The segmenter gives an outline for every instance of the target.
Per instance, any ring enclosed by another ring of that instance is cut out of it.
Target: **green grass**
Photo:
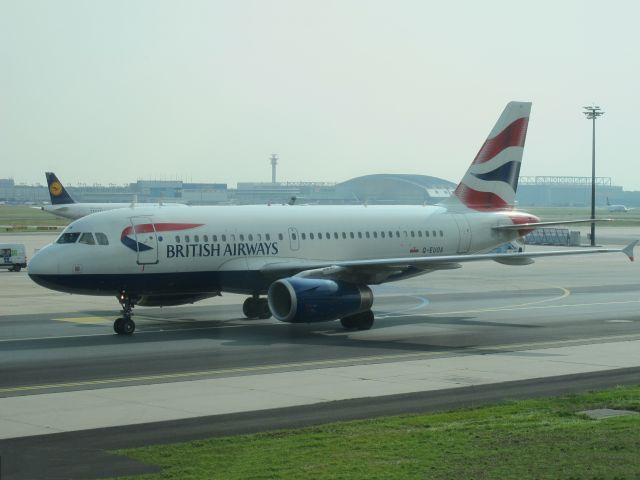
[[[0,229],[4,230],[3,226],[10,226],[12,231],[19,230],[24,230],[28,226],[66,226],[71,221],[29,206],[0,205],[0,225]]]
[[[276,478],[357,479],[621,479],[640,478],[640,415],[593,420],[576,413],[582,410],[594,408],[618,408],[640,411],[640,387],[624,387],[601,392],[551,399],[507,402],[494,406],[427,415],[404,416],[333,424],[301,429],[212,439],[114,452],[163,468],[161,473],[128,478],[145,479],[272,479]]]

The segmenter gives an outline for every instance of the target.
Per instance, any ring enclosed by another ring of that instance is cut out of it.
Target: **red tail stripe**
[[[487,211],[505,209],[510,206],[500,197],[494,193],[490,192],[481,192],[473,189],[465,185],[459,184],[455,191],[455,195],[468,207],[476,210]]]
[[[516,146],[523,147],[525,142],[528,121],[528,117],[524,117],[516,120],[509,125],[496,136],[486,140],[473,161],[473,164],[479,164],[490,160],[507,148]]]

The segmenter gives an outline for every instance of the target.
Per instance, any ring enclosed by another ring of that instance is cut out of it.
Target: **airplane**
[[[242,307],[247,318],[270,318],[292,323],[340,320],[344,329],[368,330],[374,323],[372,286],[437,271],[460,268],[464,262],[492,260],[505,265],[528,265],[537,257],[622,252],[633,260],[634,241],[622,249],[591,249],[506,253],[491,253],[491,249],[524,236],[535,228],[568,223],[590,223],[594,220],[543,222],[537,217],[513,208],[531,106],[528,102],[509,102],[453,194],[440,204],[432,206],[318,206],[294,207],[286,205],[165,207],[161,209],[120,209],[93,214],[70,223],[55,242],[41,249],[31,260],[28,273],[32,280],[44,287],[73,294],[116,296],[123,310],[113,325],[115,333],[128,336],[134,332],[133,306],[163,306],[187,304],[228,292],[249,295]]]
[[[633,208],[629,208],[624,205],[620,204],[611,204],[608,197],[606,197],[606,202],[608,209],[609,212],[627,212],[631,210]]]
[[[115,209],[129,207],[146,207],[153,206],[157,208],[159,206],[187,206],[179,203],[138,203],[134,202],[124,203],[83,203],[75,202],[53,172],[45,172],[51,203],[50,205],[44,205],[40,207],[35,207],[58,216],[74,220],[90,214]]]

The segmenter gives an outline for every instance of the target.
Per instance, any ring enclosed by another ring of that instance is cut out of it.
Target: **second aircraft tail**
[[[69,194],[53,172],[45,172],[48,187],[51,203],[53,205],[70,204],[75,202]]]

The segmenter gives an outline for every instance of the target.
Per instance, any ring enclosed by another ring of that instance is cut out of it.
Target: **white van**
[[[27,258],[25,252],[25,248],[24,244],[4,244],[0,243],[0,268],[8,268],[9,271],[18,272],[27,266]]]

